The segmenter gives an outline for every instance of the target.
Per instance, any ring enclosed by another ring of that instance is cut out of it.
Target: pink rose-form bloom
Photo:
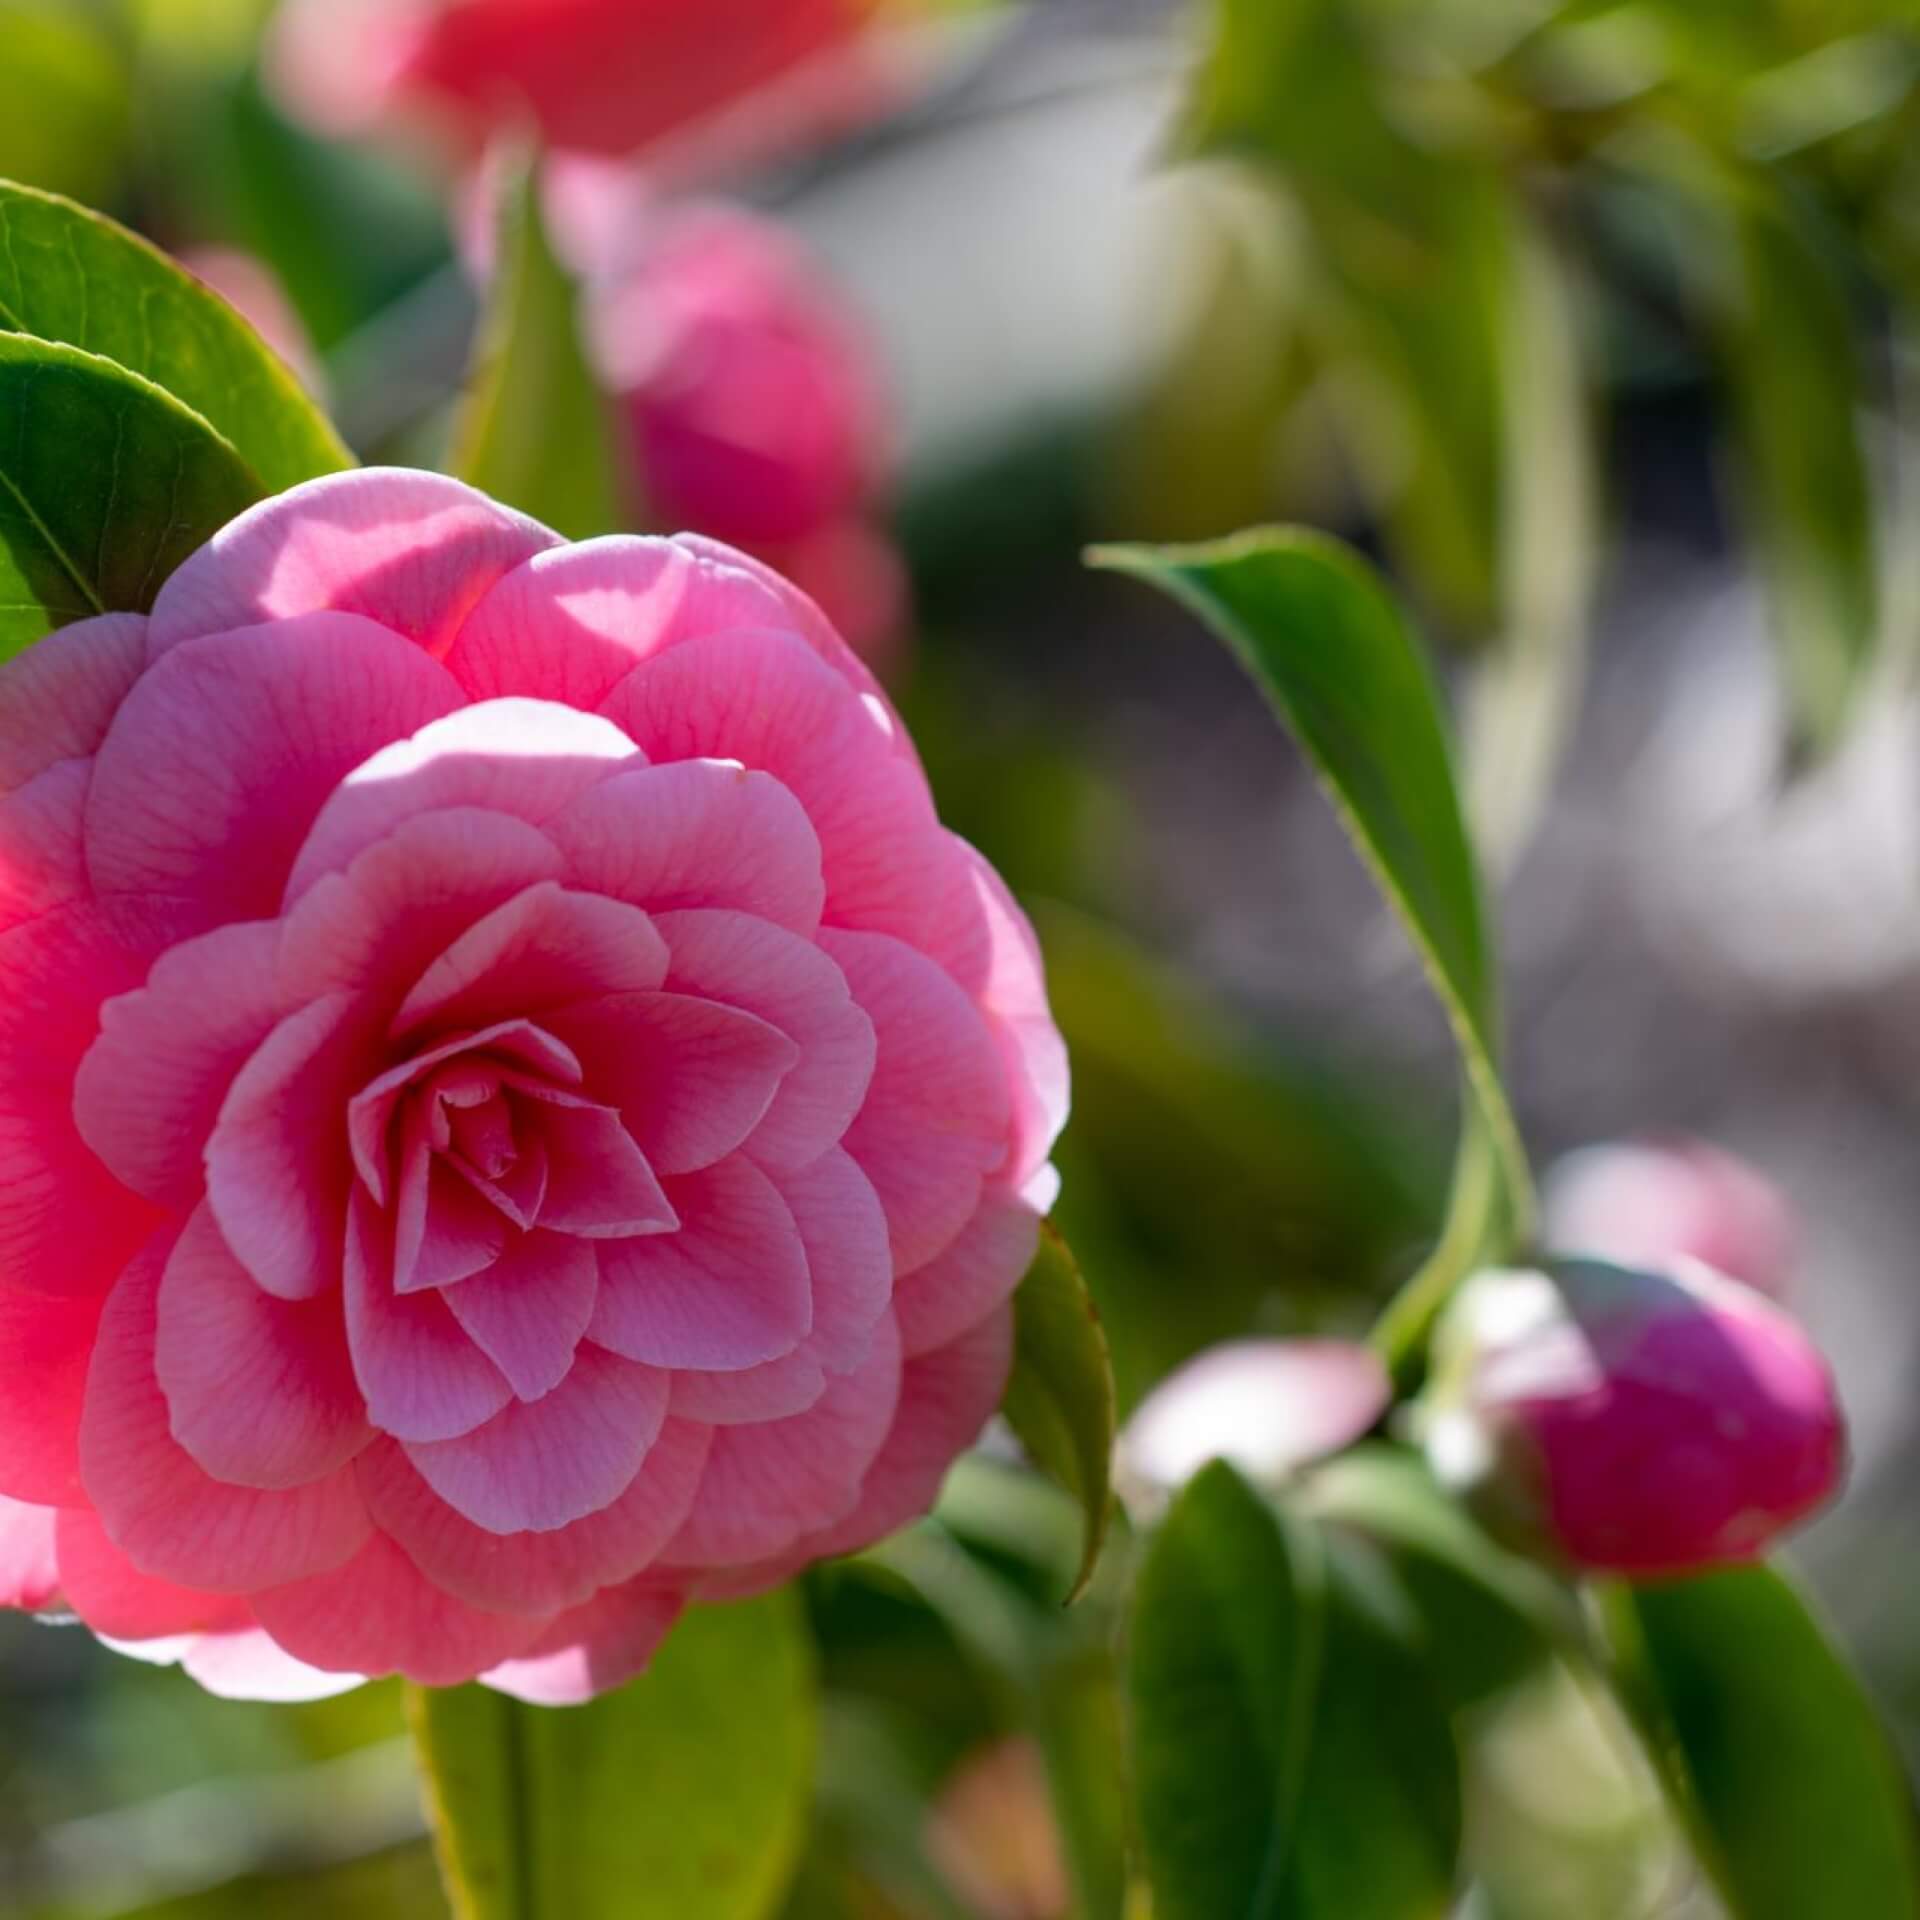
[[[1844,1471],[1844,1427],[1828,1365],[1798,1324],[1767,1298],[1682,1256],[1654,1272],[1566,1258],[1545,1269],[1482,1273],[1464,1288],[1440,1327],[1423,1425],[1429,1456],[1441,1478],[1480,1495],[1491,1516],[1543,1540],[1576,1566],[1642,1577],[1678,1576],[1749,1559],[1832,1495]]]
[[[1687,1255],[1779,1301],[1788,1298],[1800,1255],[1794,1215],[1782,1193],[1752,1166],[1705,1141],[1680,1138],[1594,1146],[1563,1157],[1548,1174],[1543,1193],[1546,1238],[1556,1249],[1630,1264],[1656,1265],[1676,1255]]]
[[[834,286],[793,235],[772,221],[735,205],[639,210],[612,245],[589,302],[588,328],[596,365],[623,408],[646,510],[655,524],[693,528],[748,548],[808,588],[856,650],[871,658],[901,616],[905,588],[898,560],[868,519],[887,468],[887,439],[877,353]]]
[[[1068,1082],[1030,927],[989,867],[939,824],[917,759],[886,699],[809,602],[761,566],[712,542],[619,537],[572,545],[455,482],[428,473],[366,470],[309,483],[242,515],[169,579],[149,616],[112,615],[64,628],[0,671],[0,1601],[72,1610],[104,1640],[182,1664],[216,1692],[287,1698],[394,1671],[433,1685],[476,1677],[535,1701],[580,1700],[638,1670],[687,1599],[746,1593],[878,1537],[921,1510],[998,1401],[1009,1362],[1009,1295],[1033,1252]]]
[[[329,135],[428,126],[455,150],[477,151],[493,133],[531,121],[548,147],[621,157],[675,140],[735,162],[855,125],[896,98],[899,82],[871,32],[875,0],[290,0],[281,8],[268,49],[268,71],[293,112]]]

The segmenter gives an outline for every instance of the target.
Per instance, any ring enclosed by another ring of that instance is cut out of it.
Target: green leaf
[[[54,627],[104,611],[146,611],[173,568],[262,492],[257,479],[237,453],[201,416],[134,372],[78,348],[0,332],[0,659],[13,654]]]
[[[1157,1920],[1357,1920],[1362,1914],[1436,1920],[1450,1907],[1460,1832],[1458,1765],[1446,1719],[1409,1651],[1373,1611],[1313,1524],[1271,1509],[1226,1463],[1215,1462],[1178,1497],[1140,1569],[1131,1624],[1128,1676],[1140,1837]]]
[[[1857,423],[1864,381],[1849,311],[1829,266],[1785,218],[1750,208],[1736,217],[1739,290],[1724,323],[1726,366],[1743,459],[1741,476],[1772,595],[1772,610],[1796,751],[1820,757],[1837,747],[1874,659],[1878,630],[1877,562],[1870,483]]]
[[[104,198],[116,190],[126,152],[130,121],[129,78],[126,61],[98,22],[70,0],[15,0],[0,4],[0,175],[88,198]]]
[[[1090,1580],[1106,1532],[1112,1500],[1110,1474],[1116,1422],[1115,1389],[1107,1344],[1092,1297],[1065,1241],[1043,1221],[1039,1252],[1014,1297],[1015,1355],[1002,1410],[1032,1460],[1079,1501],[1083,1514],[1082,1557],[1072,1597],[1077,1598]]]
[[[1404,1368],[1454,1283],[1480,1259],[1527,1237],[1533,1210],[1530,1173],[1500,1077],[1497,975],[1482,911],[1480,883],[1462,817],[1439,699],[1423,656],[1390,593],[1361,557],[1335,539],[1303,530],[1267,529],[1196,547],[1101,547],[1091,561],[1149,579],[1194,611],[1225,641],[1305,748],[1357,849],[1403,922],[1450,1022],[1460,1052],[1467,1097],[1452,1199],[1439,1246],[1379,1331],[1382,1346]]]
[[[756,1920],[777,1910],[798,1860],[811,1794],[818,1716],[813,1650],[797,1595],[787,1589],[741,1604],[692,1610],[673,1631],[641,1678],[580,1708],[534,1708],[481,1687],[409,1691],[409,1706],[444,1877],[457,1920]]]
[[[587,364],[580,338],[575,287],[554,255],[541,218],[536,177],[529,169],[503,200],[498,263],[467,404],[455,429],[454,472],[491,495],[539,519],[572,540],[620,530],[627,524],[609,407]]]
[[[192,408],[227,439],[270,493],[353,464],[352,456],[288,367],[228,304],[139,237],[105,218],[55,195],[0,180],[0,328],[86,349],[146,377]]]
[[[1909,1920],[1920,1908],[1913,1811],[1905,1782],[1860,1684],[1792,1584],[1771,1568],[1755,1565],[1669,1585],[1609,1591],[1605,1608],[1629,1691],[1702,1855],[1736,1920],[1797,1920],[1844,1913],[1848,1920]]]

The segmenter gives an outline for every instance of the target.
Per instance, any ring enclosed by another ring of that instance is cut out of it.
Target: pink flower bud
[[[1564,1157],[1549,1174],[1544,1195],[1547,1240],[1557,1250],[1637,1264],[1657,1265],[1676,1255],[1690,1256],[1778,1301],[1788,1299],[1798,1262],[1799,1238],[1793,1213],[1780,1190],[1747,1163],[1703,1140],[1679,1137],[1590,1147]]]
[[[1782,1530],[1807,1516],[1834,1492],[1844,1471],[1844,1428],[1828,1366],[1803,1329],[1777,1306],[1695,1261],[1679,1258],[1652,1272],[1586,1260],[1559,1260],[1544,1270],[1490,1272],[1470,1281],[1443,1321],[1422,1421],[1429,1455],[1439,1476],[1474,1496],[1489,1519],[1550,1546],[1578,1567],[1643,1577],[1676,1576],[1755,1557]]]
[[[1176,1488],[1216,1457],[1228,1460],[1257,1480],[1271,1482],[1350,1444],[1375,1425],[1392,1395],[1384,1365],[1373,1349],[1341,1340],[1241,1340],[1210,1348],[1171,1374],[1143,1401],[1128,1422],[1119,1444],[1122,1479],[1140,1491]]]

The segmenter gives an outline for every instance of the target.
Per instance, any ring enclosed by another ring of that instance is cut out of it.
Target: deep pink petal
[[[365,468],[323,478],[261,503],[233,521],[175,571],[156,598],[148,643],[154,656],[196,636],[328,610],[365,616],[437,655],[446,651],[462,621],[494,582],[537,552],[557,544],[557,535],[457,481],[421,470]]]
[[[885,1217],[870,1183],[847,1155],[836,1148],[802,1171],[780,1176],[776,1183],[792,1215],[807,1257],[812,1297],[812,1327],[805,1341],[789,1356],[737,1372],[688,1371],[675,1375],[674,1411],[687,1417],[728,1425],[781,1418],[813,1406],[825,1389],[827,1374],[851,1371],[866,1359],[876,1325],[886,1310],[894,1278]]]
[[[0,665],[0,792],[18,789],[64,760],[86,759],[97,751],[118,708],[145,665],[147,620],[134,614],[110,614],[66,625]]]
[[[398,1200],[394,1214],[395,1248],[393,1284],[396,1294],[404,1298],[453,1286],[486,1271],[500,1258],[515,1230],[501,1212],[420,1138],[404,1153]]]
[[[56,1508],[25,1503],[0,1496],[0,1607],[39,1611],[51,1607],[59,1592],[59,1576],[55,1553]]]
[[[392,1288],[391,1224],[360,1191],[350,1205],[345,1272],[346,1327],[353,1366],[373,1426],[406,1439],[439,1440],[474,1430],[512,1401],[512,1386],[454,1319],[439,1292],[397,1295]]]
[[[613,722],[549,702],[508,698],[460,708],[406,736],[389,735],[381,750],[351,769],[319,810],[286,882],[286,898],[297,901],[322,875],[345,869],[355,858],[421,813],[470,808],[514,818],[535,827],[619,769],[643,767],[646,760]]]
[[[379,993],[386,1004],[396,1009],[423,969],[470,925],[525,888],[558,876],[563,864],[558,849],[538,830],[509,816],[480,809],[456,808],[418,815],[357,857],[346,870],[319,878],[288,912],[281,967],[290,992],[304,999],[346,987]]]
[[[109,1638],[142,1640],[200,1631],[246,1619],[247,1603],[231,1593],[218,1593],[181,1585],[142,1572],[110,1538],[96,1515],[79,1509],[60,1512],[54,1534],[63,1599],[95,1633]]]
[[[142,988],[107,1002],[101,1010],[101,1032],[80,1064],[74,1087],[74,1113],[81,1135],[122,1182],[157,1202],[177,1207],[191,1204],[203,1186],[203,1152],[231,1083],[256,1048],[293,1007],[279,974],[280,926],[274,921],[246,921],[224,925],[163,953]]]
[[[393,1541],[376,1532],[354,1559],[334,1571],[255,1594],[252,1603],[261,1624],[281,1647],[299,1661],[322,1670],[375,1677],[397,1672],[420,1685],[459,1685],[517,1652],[542,1632],[543,1617],[486,1612],[466,1605],[427,1580]]]
[[[310,1298],[333,1289],[340,1279],[346,1198],[352,1180],[345,1117],[371,1043],[363,1008],[348,994],[335,993],[304,1006],[279,1023],[233,1079],[206,1147],[206,1193],[228,1245],[260,1286],[286,1299]]]
[[[540,1224],[557,1231],[601,1240],[675,1230],[679,1223],[674,1207],[620,1116],[610,1108],[550,1099],[540,1104],[530,1099],[527,1105],[541,1127],[551,1169],[539,1212]]]
[[[102,1306],[99,1298],[59,1298],[0,1286],[0,1446],[0,1492],[15,1499],[52,1506],[75,1504],[83,1499],[79,1468],[78,1436],[87,1372]]]
[[[193,926],[193,915],[162,902],[111,902],[65,907],[0,935],[0,1119],[0,1284],[38,1293],[102,1296],[160,1219],[154,1209],[116,1181],[80,1137],[73,1119],[73,1076],[97,1033],[101,1001],[136,987],[156,955]]]
[[[790,1354],[811,1329],[813,1308],[806,1253],[792,1213],[767,1175],[738,1155],[700,1172],[670,1180],[665,1187],[681,1223],[677,1232],[603,1243],[598,1247],[600,1290],[590,1330],[593,1340],[629,1358],[656,1367],[736,1370]]]
[[[842,1144],[872,1181],[887,1212],[896,1264],[902,1272],[923,1264],[952,1242],[978,1206],[984,1178],[1006,1162],[1011,1101],[1001,1055],[980,1014],[950,977],[926,957],[886,935],[824,930],[819,943],[841,966],[855,997],[873,1021],[878,1042],[877,1064],[866,1102]]]
[[[711,1443],[711,1431],[695,1422],[667,1419],[630,1486],[606,1507],[557,1530],[503,1534],[482,1529],[447,1505],[416,1472],[400,1448],[384,1443],[360,1461],[361,1483],[376,1521],[439,1586],[477,1606],[516,1613],[539,1613],[576,1606],[604,1587],[632,1578],[648,1565],[681,1524],[694,1497]]]
[[[948,969],[984,1011],[999,1040],[1014,1090],[1015,1143],[1009,1164],[1013,1181],[1023,1183],[1044,1163],[1067,1118],[1070,1101],[1070,1076],[1065,1044],[1051,1015],[1039,945],[1031,924],[997,873],[971,846],[948,833],[965,879],[961,893],[971,925],[957,932],[951,922],[928,951]]]
[[[894,1298],[905,1353],[911,1358],[947,1344],[986,1318],[1013,1293],[1031,1264],[1038,1247],[1040,1216],[1018,1192],[997,1184],[987,1188],[974,1215],[955,1240],[929,1263],[899,1278]]]
[[[92,767],[86,760],[60,761],[18,788],[0,793],[0,930],[18,925],[53,910],[85,899],[90,891],[84,855],[84,814]]]
[[[486,1424],[453,1440],[406,1446],[413,1465],[441,1497],[478,1526],[499,1533],[552,1530],[606,1508],[630,1487],[666,1418],[670,1377],[590,1345],[582,1345],[564,1382],[537,1402],[513,1402]]]
[[[898,1340],[889,1315],[877,1325],[867,1361],[853,1372],[831,1379],[820,1401],[802,1414],[762,1424],[718,1428],[701,1487],[685,1523],[662,1556],[662,1566],[706,1569],[755,1562],[781,1553],[799,1537],[834,1525],[854,1508],[864,1479],[892,1426],[902,1381]]]
[[[88,1378],[80,1437],[81,1467],[87,1495],[113,1540],[143,1570],[166,1580],[217,1591],[243,1591],[339,1565],[359,1549],[370,1527],[349,1469],[292,1491],[263,1491],[228,1485],[208,1477],[169,1432],[167,1406],[154,1373],[157,1291],[169,1248],[159,1240],[128,1267],[106,1304]]]
[[[598,1284],[594,1250],[587,1242],[567,1235],[536,1231],[514,1236],[497,1262],[444,1293],[447,1308],[472,1340],[495,1364],[522,1401],[534,1400],[556,1388],[564,1380],[593,1313]]]
[[[781,1081],[798,1060],[798,1048],[786,1035],[749,1013],[691,996],[664,992],[613,995],[550,1011],[543,1024],[588,1066],[587,1091],[618,1109],[627,1128],[657,1175],[685,1174],[711,1165],[739,1147],[769,1111]]]
[[[767,921],[743,913],[691,908],[658,916],[658,925],[672,953],[665,984],[674,991],[717,1001],[752,1013],[792,1038],[800,1054],[743,1150],[770,1169],[804,1167],[838,1142],[862,1104],[871,1080],[876,1049],[872,1023],[850,996],[843,973],[818,947]]]
[[[395,1016],[394,1033],[403,1038],[419,1032],[482,1028],[511,1015],[534,1015],[551,1006],[607,993],[650,990],[662,986],[668,963],[667,946],[645,911],[605,896],[579,893],[548,883],[527,889],[472,926],[426,969]]]
[[[593,708],[638,661],[695,635],[733,628],[784,625],[782,602],[740,566],[698,558],[679,540],[617,536],[565,546],[536,558],[501,581],[472,613],[447,657],[447,667],[476,700],[520,693]]]
[[[263,1291],[229,1251],[205,1203],[195,1209],[167,1263],[157,1301],[155,1372],[169,1409],[171,1433],[207,1473],[225,1482],[259,1488],[291,1488],[324,1478],[352,1459],[372,1437],[350,1365],[338,1299],[287,1302]]]
[[[170,894],[196,901],[213,918],[266,916],[278,907],[289,870],[311,823],[339,782],[377,750],[457,707],[462,697],[456,684],[417,648],[369,622],[335,614],[312,614],[296,620],[220,634],[181,645],[143,675],[124,701],[96,759],[86,818],[87,861],[97,891]]]
[[[721,634],[665,653],[638,668],[607,697],[602,708],[659,764],[709,757],[731,758],[773,776],[799,800],[820,843],[827,919],[831,924],[887,932],[924,947],[939,926],[951,880],[943,869],[948,856],[924,777],[888,706],[860,692],[793,633],[764,631]]]
[[[562,1615],[524,1653],[480,1675],[482,1684],[534,1705],[557,1707],[579,1705],[641,1674],[686,1607],[682,1589],[639,1581],[608,1591]]]
[[[806,936],[818,926],[824,898],[817,836],[799,801],[774,778],[723,759],[699,759],[646,768],[607,779],[544,825],[564,851],[574,883],[659,913],[682,907],[727,907],[755,914]]]

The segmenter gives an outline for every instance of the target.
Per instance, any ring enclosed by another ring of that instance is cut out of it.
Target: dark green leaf
[[[626,524],[608,402],[598,389],[582,350],[574,285],[555,257],[542,222],[535,176],[529,171],[504,199],[496,273],[468,401],[456,429],[453,469],[472,484],[576,540],[616,531]]]
[[[1087,1286],[1063,1239],[1043,1222],[1040,1250],[1014,1298],[1015,1356],[1002,1410],[1032,1460],[1078,1500],[1083,1512],[1083,1550],[1074,1596],[1086,1588],[1105,1536],[1112,1497],[1110,1474],[1116,1419],[1114,1382],[1106,1340]]]
[[[1097,549],[1092,560],[1149,579],[1195,611],[1226,642],[1307,751],[1340,817],[1424,961],[1460,1048],[1468,1099],[1452,1202],[1440,1245],[1381,1335],[1397,1363],[1416,1347],[1440,1301],[1474,1261],[1526,1235],[1532,1212],[1530,1175],[1499,1075],[1497,974],[1483,918],[1479,880],[1462,818],[1439,700],[1426,663],[1392,597],[1366,562],[1339,541],[1303,530],[1269,529],[1195,547]]]
[[[1920,1878],[1909,1792],[1861,1686],[1791,1583],[1771,1568],[1753,1565],[1670,1585],[1614,1591],[1608,1597],[1608,1615],[1629,1687],[1704,1858],[1737,1920],[1839,1920],[1909,1920],[1920,1908]]]
[[[1280,1516],[1223,1462],[1197,1475],[1176,1501],[1141,1568],[1131,1626],[1128,1674],[1140,1837],[1157,1920],[1438,1920],[1451,1902],[1460,1823],[1458,1767],[1446,1719],[1411,1654],[1332,1555],[1314,1523]]]
[[[0,175],[92,199],[107,197],[115,188],[125,156],[129,127],[129,79],[126,62],[97,19],[67,0],[0,0]]]
[[[754,1920],[778,1910],[799,1855],[811,1792],[818,1729],[814,1659],[797,1596],[789,1589],[736,1605],[692,1610],[676,1627],[641,1678],[580,1708],[529,1707],[479,1686],[410,1692],[410,1709],[449,1897],[460,1920]]]
[[[134,372],[78,348],[0,332],[0,659],[16,652],[54,627],[104,611],[145,611],[173,568],[261,493],[259,482],[230,444],[193,411]]]
[[[0,181],[0,328],[84,348],[143,375],[200,414],[241,454],[269,493],[353,464],[351,455],[289,369],[230,306],[144,241],[114,223],[60,197]]]

